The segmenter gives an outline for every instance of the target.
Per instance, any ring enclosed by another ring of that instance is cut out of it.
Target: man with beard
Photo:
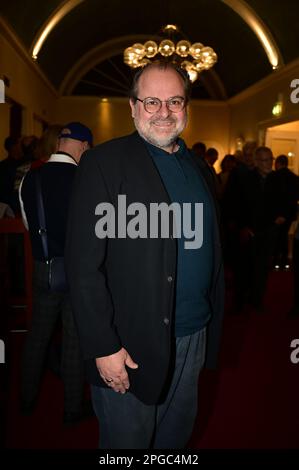
[[[213,177],[206,163],[196,164],[180,135],[186,125],[190,83],[186,73],[170,64],[152,63],[138,71],[134,79],[130,95],[130,106],[137,132],[102,144],[87,152],[81,161],[75,184],[69,222],[67,246],[67,268],[72,299],[88,375],[91,384],[94,409],[100,423],[100,448],[184,448],[190,437],[197,411],[198,375],[205,361],[210,368],[215,365],[219,341],[223,308],[223,278],[215,196],[210,189],[213,185]],[[170,208],[173,202],[180,208],[186,204],[190,206],[190,218],[194,223],[196,202],[203,205],[203,226],[195,228],[203,231],[203,242],[200,248],[186,249],[186,233],[178,237],[181,222],[175,211],[169,210],[169,226],[174,227],[167,236],[162,232],[166,222],[162,217],[155,228],[149,215],[152,204]],[[138,208],[143,207],[147,214],[138,221],[152,230],[131,237],[117,206],[119,194],[126,196],[131,225]],[[115,208],[116,218],[110,210],[102,234],[95,230],[101,203],[108,203]],[[150,236],[156,229],[157,236]]]

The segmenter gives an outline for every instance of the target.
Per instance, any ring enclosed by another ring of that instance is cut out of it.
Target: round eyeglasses
[[[180,96],[176,96],[176,97],[169,98],[168,100],[163,101],[158,98],[148,97],[142,100],[137,97],[135,97],[135,99],[143,103],[143,104],[145,111],[152,114],[157,112],[160,111],[163,102],[165,102],[168,110],[172,112],[177,113],[183,110],[185,106],[185,98],[184,98]]]

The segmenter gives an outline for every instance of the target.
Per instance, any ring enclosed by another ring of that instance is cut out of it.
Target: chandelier
[[[177,26],[169,24],[162,28],[162,32],[167,38],[162,40],[159,44],[152,40],[147,40],[144,44],[136,43],[124,50],[124,63],[133,68],[143,67],[154,59],[160,59],[167,60],[178,65],[182,68],[186,70],[191,81],[195,82],[200,72],[210,69],[217,61],[217,55],[213,49],[198,42],[191,44],[187,39],[181,39],[176,43],[173,39],[179,34],[182,36]]]

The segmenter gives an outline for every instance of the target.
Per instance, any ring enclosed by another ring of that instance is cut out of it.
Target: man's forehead
[[[145,71],[140,77],[138,86],[140,91],[142,89],[157,91],[161,90],[162,91],[166,90],[169,91],[174,90],[176,94],[182,90],[184,90],[184,84],[182,79],[176,71],[172,69],[161,69],[157,67],[153,67]]]

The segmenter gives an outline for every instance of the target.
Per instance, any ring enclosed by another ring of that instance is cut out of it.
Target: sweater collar
[[[161,157],[173,155],[174,156],[184,158],[187,154],[187,148],[185,143],[182,138],[178,138],[177,141],[178,149],[176,152],[170,153],[148,142],[143,139],[150,154],[153,156]]]

